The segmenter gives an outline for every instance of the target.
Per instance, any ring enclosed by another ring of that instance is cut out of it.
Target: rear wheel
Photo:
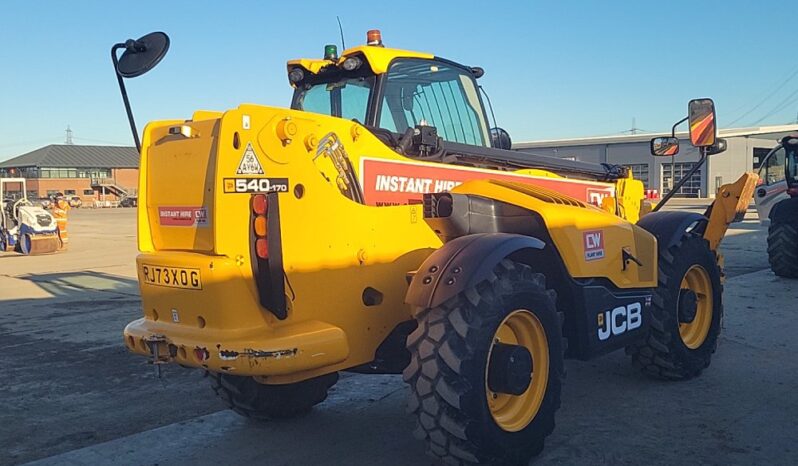
[[[768,231],[768,258],[772,271],[779,276],[789,278],[798,278],[798,228],[792,224],[779,222],[779,223],[772,222]]]
[[[32,248],[32,239],[30,234],[24,234],[19,237],[19,242],[20,252],[25,255],[30,255]]]
[[[505,260],[496,267],[491,278],[461,293],[438,307],[417,310],[418,328],[407,338],[412,360],[402,375],[410,387],[409,409],[418,416],[416,435],[426,440],[432,456],[455,464],[496,462],[517,463],[526,462],[543,449],[545,438],[553,431],[555,413],[560,405],[561,382],[563,375],[563,346],[561,316],[556,310],[554,292],[545,290],[545,276],[532,272],[528,266]]]
[[[632,357],[633,364],[648,374],[660,378],[679,380],[695,377],[710,364],[712,355],[717,347],[723,313],[721,275],[716,256],[705,239],[699,236],[686,236],[678,243],[659,255],[659,286],[655,289],[651,307],[650,330],[645,340],[627,347],[627,351]]]
[[[213,390],[227,405],[230,409],[243,416],[259,420],[287,419],[305,414],[311,410],[313,406],[322,402],[327,398],[328,391],[338,380],[338,372],[296,383],[281,385],[269,385],[261,384],[251,377],[238,376],[216,373],[209,373]]]

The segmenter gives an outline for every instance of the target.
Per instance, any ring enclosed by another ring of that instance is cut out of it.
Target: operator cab
[[[470,68],[432,55],[383,47],[380,32],[372,30],[368,35],[368,45],[347,49],[339,59],[334,45],[325,46],[325,60],[295,60],[288,63],[289,80],[295,89],[291,109],[324,114],[356,121],[371,128],[377,128],[402,136],[410,129],[434,127],[437,134],[443,141],[484,148],[492,147],[509,149],[509,138],[504,131],[490,128],[476,79],[485,72],[480,68]],[[490,137],[501,133],[502,138]]]
[[[798,189],[798,136],[794,135],[783,138],[782,145],[786,151],[785,156],[785,179],[789,193],[792,196],[798,195],[798,192],[794,192]]]
[[[347,49],[339,58],[336,46],[326,45],[323,59],[298,59],[287,62],[288,79],[294,90],[291,109],[316,113],[355,121],[363,125],[383,143],[405,157],[449,164],[501,170],[539,169],[561,176],[609,183],[628,176],[628,169],[620,166],[587,162],[512,151],[510,135],[501,128],[491,127],[482,96],[490,104],[488,97],[476,82],[485,72],[480,67],[469,67],[426,53],[383,47],[380,31],[372,30],[367,34],[367,44]]]
[[[768,153],[761,162],[758,174],[760,180],[754,195],[758,216],[762,225],[768,225],[771,211],[776,204],[785,199],[798,196],[798,137],[793,135],[783,138],[781,142]]]

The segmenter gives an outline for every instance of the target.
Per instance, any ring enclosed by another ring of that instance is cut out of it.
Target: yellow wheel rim
[[[680,337],[685,345],[691,349],[698,349],[705,341],[710,329],[713,317],[713,306],[712,285],[708,272],[702,267],[698,265],[693,265],[687,272],[683,278],[681,284],[681,289],[688,289],[692,291],[696,294],[697,300],[696,315],[693,321],[689,323],[679,323],[679,329]]]
[[[549,372],[549,350],[545,331],[539,319],[528,310],[520,309],[512,312],[503,320],[494,336],[494,343],[500,343],[524,346],[530,353],[532,357],[533,367],[530,384],[526,391],[520,395],[515,395],[492,392],[488,386],[487,377],[489,366],[485,371],[485,385],[488,405],[493,418],[499,427],[508,432],[517,432],[526,427],[536,416],[543,400],[546,390]],[[488,356],[488,365],[493,347],[492,344]]]

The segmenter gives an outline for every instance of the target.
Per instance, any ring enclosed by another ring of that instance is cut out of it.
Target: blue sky
[[[285,74],[285,61],[299,56],[321,56],[324,43],[340,43],[335,15],[341,15],[348,46],[363,43],[367,29],[380,28],[387,46],[425,51],[487,70],[481,82],[491,97],[499,124],[510,132],[514,141],[616,134],[635,126],[648,131],[663,131],[686,113],[686,102],[693,97],[714,97],[721,127],[792,123],[798,116],[798,61],[796,57],[794,6],[793,2],[693,1],[528,1],[424,1],[370,2],[327,1],[277,2],[133,1],[3,1],[0,17],[0,161],[50,143],[63,143],[67,124],[72,128],[76,144],[132,144],[109,55],[111,44],[161,29],[173,39],[169,54],[153,72],[127,82],[139,128],[152,119],[188,118],[195,109],[228,109],[244,102],[287,107],[291,93]]]

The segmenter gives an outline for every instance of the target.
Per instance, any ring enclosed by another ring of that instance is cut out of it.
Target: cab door
[[[779,145],[766,155],[765,159],[761,164],[759,172],[759,184],[756,189],[754,197],[759,220],[762,225],[769,225],[769,214],[774,205],[784,199],[788,199],[787,190],[788,187],[785,178],[785,151],[783,147]]]

